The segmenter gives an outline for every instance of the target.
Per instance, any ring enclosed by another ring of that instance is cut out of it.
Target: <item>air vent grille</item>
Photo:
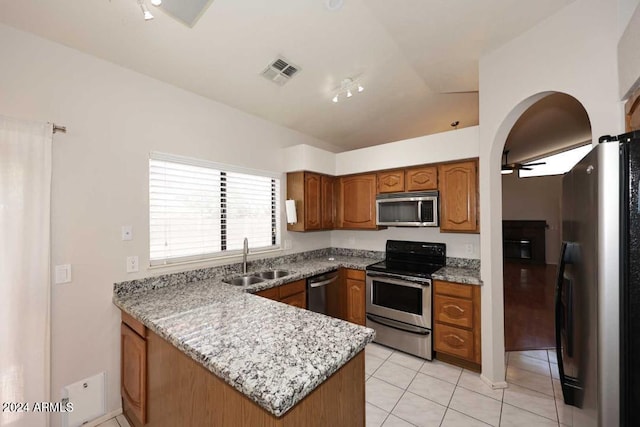
[[[269,64],[261,74],[266,78],[281,86],[283,85],[296,74],[297,74],[300,69],[298,66],[291,64],[282,58],[277,58]]]

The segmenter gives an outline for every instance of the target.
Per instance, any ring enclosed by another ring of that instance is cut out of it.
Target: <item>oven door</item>
[[[431,329],[431,279],[419,279],[396,275],[391,275],[375,272],[367,272],[366,287],[366,313],[375,315],[424,328]]]

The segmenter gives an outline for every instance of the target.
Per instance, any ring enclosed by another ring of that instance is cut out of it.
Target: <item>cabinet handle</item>
[[[452,334],[448,334],[443,337],[444,341],[450,346],[454,348],[460,348],[464,346],[465,341],[458,336]]]
[[[452,318],[457,319],[461,318],[465,315],[465,310],[461,308],[461,307],[454,304],[444,304],[443,306],[443,310],[445,314]]]

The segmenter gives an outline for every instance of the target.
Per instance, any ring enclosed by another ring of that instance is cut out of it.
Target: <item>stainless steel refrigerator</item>
[[[563,399],[569,407],[567,412],[573,426],[596,426],[639,425],[630,415],[640,404],[640,203],[637,186],[640,182],[640,133],[636,132],[615,137],[605,136],[563,179],[562,216],[562,245],[556,287],[556,346]]]

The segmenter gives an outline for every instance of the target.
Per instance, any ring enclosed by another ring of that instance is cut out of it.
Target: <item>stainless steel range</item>
[[[376,342],[432,361],[432,287],[431,274],[445,265],[446,259],[446,244],[437,243],[388,240],[386,244],[386,256],[385,260],[367,267],[366,290],[366,325],[376,330]]]

